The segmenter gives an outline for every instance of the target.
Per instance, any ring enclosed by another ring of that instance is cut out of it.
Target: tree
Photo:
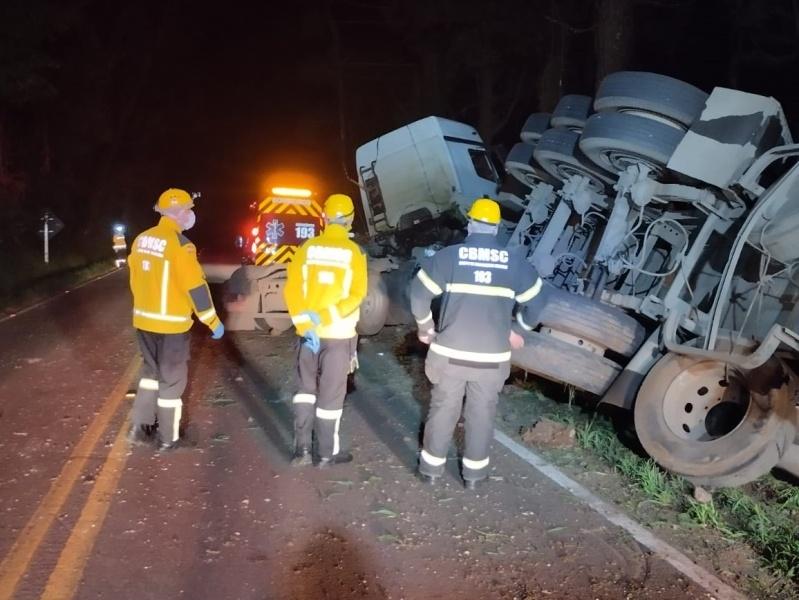
[[[633,10],[635,0],[597,0],[595,4],[596,15],[595,34],[596,79],[597,85],[607,74],[629,68],[629,61],[633,45]]]

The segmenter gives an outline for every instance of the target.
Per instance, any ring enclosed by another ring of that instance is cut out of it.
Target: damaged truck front
[[[501,197],[507,244],[525,247],[529,259],[555,289],[548,303],[518,325],[526,340],[525,348],[513,352],[513,362],[522,369],[600,396],[603,402],[633,411],[637,434],[646,451],[663,466],[704,486],[731,486],[751,481],[777,465],[799,476],[796,376],[799,354],[799,314],[797,310],[799,251],[799,166],[799,145],[794,145],[781,108],[774,99],[719,87],[708,94],[688,84],[656,73],[620,72],[606,77],[593,97],[565,95],[551,113],[531,114],[504,165],[508,175],[525,191]],[[393,172],[378,160],[368,163],[359,160],[365,207],[373,207],[376,196],[364,174],[378,173],[378,182],[399,177],[425,182],[427,161],[419,159],[420,168]],[[379,196],[380,211],[408,205],[410,198],[389,195],[384,188]],[[465,186],[460,190],[466,202],[490,190]],[[451,197],[451,207],[463,206],[458,197]],[[453,154],[445,144],[438,151]]]

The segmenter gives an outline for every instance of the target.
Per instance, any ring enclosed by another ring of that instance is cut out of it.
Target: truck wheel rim
[[[583,176],[588,178],[590,187],[595,191],[599,193],[603,192],[605,188],[604,183],[600,180],[588,170],[581,169],[571,164],[564,162],[552,162],[557,172],[558,178],[565,182],[573,175]]]
[[[658,163],[639,155],[616,150],[609,149],[600,152],[601,162],[603,167],[612,171],[620,173],[626,170],[628,166],[642,165],[646,166],[656,175],[662,174],[663,170],[663,166]]]
[[[743,422],[750,407],[750,394],[740,376],[720,363],[710,364],[705,362],[694,364],[679,374],[668,387],[663,399],[663,415],[666,425],[675,436],[689,442],[709,442],[730,434]]]

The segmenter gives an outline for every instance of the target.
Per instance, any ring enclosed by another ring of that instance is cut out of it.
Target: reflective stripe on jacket
[[[540,293],[543,283],[534,268],[519,251],[504,248],[497,241],[495,236],[488,234],[472,234],[462,244],[446,247],[424,262],[411,284],[411,309],[420,331],[431,332],[435,326],[431,309],[431,300],[438,296],[442,296],[435,340],[430,345],[430,350],[453,361],[468,363],[501,363],[511,360],[509,337],[514,306],[532,301]]]
[[[183,333],[192,326],[192,313],[212,330],[220,324],[203,271],[197,259],[195,246],[181,233],[178,225],[167,217],[162,217],[158,225],[143,232],[134,240],[128,260],[130,275],[130,284],[133,295],[133,324],[135,328],[156,333]]]
[[[287,279],[284,291],[287,307],[298,335],[303,336],[312,326],[310,319],[301,312],[313,311],[319,314],[322,323],[315,329],[322,339],[346,339],[356,335],[355,327],[360,316],[359,307],[366,295],[367,287],[367,267],[366,258],[359,246],[349,239],[347,228],[337,224],[329,224],[321,234],[302,245],[287,268]]]
[[[112,250],[123,250],[127,248],[126,240],[124,235],[118,234],[114,234],[112,240]]]

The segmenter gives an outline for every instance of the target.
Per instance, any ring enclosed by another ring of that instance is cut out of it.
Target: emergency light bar
[[[312,194],[312,190],[301,188],[277,187],[271,189],[272,195],[293,197],[300,198],[310,198]]]

